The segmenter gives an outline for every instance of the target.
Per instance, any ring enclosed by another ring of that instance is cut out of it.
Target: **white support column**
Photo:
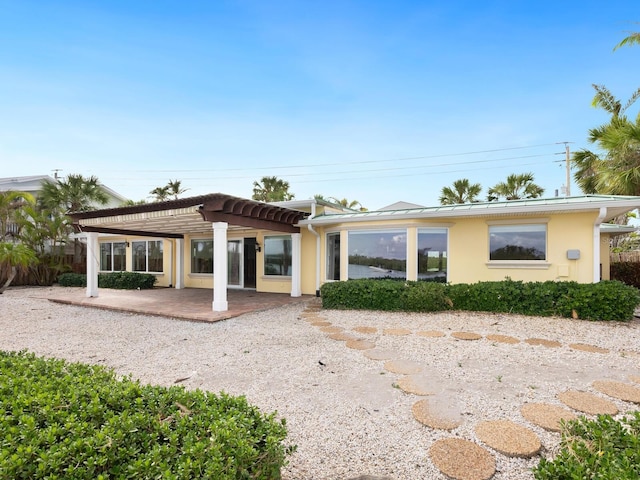
[[[175,253],[176,257],[176,272],[175,289],[184,289],[184,239],[179,237],[176,241],[176,249]]]
[[[224,222],[213,222],[214,264],[214,281],[213,304],[213,311],[228,311],[227,292],[228,275],[227,258],[228,253],[227,238],[228,223]]]
[[[291,235],[292,239],[292,263],[291,286],[291,297],[299,297],[302,295],[301,290],[301,233],[295,233]]]
[[[98,282],[99,260],[99,253],[98,232],[86,232],[87,246],[87,272],[86,276],[87,280],[86,297],[98,297]]]

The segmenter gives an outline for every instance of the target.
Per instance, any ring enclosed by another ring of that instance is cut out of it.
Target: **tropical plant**
[[[87,211],[94,209],[98,206],[104,205],[108,202],[108,198],[97,177],[93,176],[89,177],[85,177],[80,174],[70,174],[64,179],[59,179],[53,183],[43,181],[41,191],[38,198],[41,207],[55,214],[60,213],[64,214]]]
[[[35,203],[35,198],[30,193],[17,191],[0,192],[0,241],[4,241],[9,237],[15,238],[19,233],[19,225],[16,219],[21,207]]]
[[[628,36],[624,38],[621,42],[614,47],[614,51],[621,47],[625,46],[640,45],[640,32],[631,32]]]
[[[482,189],[481,185],[479,183],[471,184],[468,179],[464,178],[465,179],[460,179],[453,182],[452,187],[443,187],[441,193],[440,199],[439,200],[441,205],[448,205],[470,203],[477,201],[477,199]]]
[[[355,200],[350,201],[345,198],[339,199],[336,197],[330,197],[328,201],[352,210],[367,211],[367,208],[363,207],[359,201]]]
[[[253,181],[253,192],[252,199],[258,201],[269,202],[286,201],[294,199],[294,194],[289,192],[289,183],[274,176],[269,177],[265,176],[259,181]]]
[[[178,199],[179,195],[189,190],[181,187],[182,181],[175,179],[177,180],[169,180],[165,186],[160,186],[153,189],[149,193],[154,196],[154,202],[168,201],[172,196],[174,200]]]
[[[572,162],[575,168],[574,178],[582,191],[588,194],[596,193],[622,195],[640,195],[640,114],[633,121],[627,117],[626,112],[640,96],[640,89],[636,90],[624,105],[605,87],[601,85],[592,85],[596,91],[592,104],[594,107],[603,109],[611,115],[609,122],[598,127],[590,129],[588,141],[598,147],[599,153],[586,149],[577,150],[573,155]]]
[[[509,200],[537,198],[541,196],[544,192],[543,188],[534,183],[534,177],[533,173],[525,173],[521,174],[512,174],[508,176],[505,182],[499,182],[488,190],[488,201],[494,201],[502,199]]]
[[[8,265],[10,272],[6,281],[0,288],[0,294],[2,294],[11,283],[16,275],[18,266],[22,267],[26,267],[36,262],[37,258],[35,253],[25,245],[20,243],[2,242],[0,245],[0,264],[4,264]]]

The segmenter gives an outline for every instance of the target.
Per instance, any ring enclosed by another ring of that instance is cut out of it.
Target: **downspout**
[[[600,227],[607,214],[607,207],[600,207],[599,214],[595,221],[594,225],[593,236],[594,253],[593,264],[593,282],[597,284],[600,280]]]
[[[320,270],[321,260],[320,253],[321,243],[320,234],[315,230],[311,224],[307,225],[309,231],[316,236],[316,297],[320,297]],[[311,206],[311,220],[316,216],[316,204],[315,199]]]

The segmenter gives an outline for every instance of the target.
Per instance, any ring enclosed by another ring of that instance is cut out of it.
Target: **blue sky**
[[[148,197],[150,189],[179,178],[190,195],[219,192],[250,198],[253,181],[272,174],[288,181],[296,199],[310,198],[315,194],[357,200],[372,210],[400,200],[426,205],[437,204],[441,188],[465,177],[487,189],[512,173],[532,172],[549,197],[565,183],[564,146],[555,143],[569,141],[572,150],[587,147],[587,130],[606,121],[606,114],[590,107],[593,83],[606,85],[618,98],[627,99],[640,85],[640,46],[611,51],[629,31],[640,31],[640,7],[633,1],[366,1],[63,1],[0,0],[0,177],[62,173],[94,175],[111,188],[135,200]]]

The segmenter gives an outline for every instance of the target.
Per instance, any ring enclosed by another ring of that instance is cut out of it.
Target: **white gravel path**
[[[543,443],[543,455],[551,455],[560,438],[525,421],[519,411],[526,402],[545,402],[561,405],[555,395],[567,389],[579,389],[605,397],[590,386],[594,380],[607,379],[629,382],[629,376],[640,376],[640,323],[598,323],[563,319],[450,312],[435,314],[402,314],[377,312],[321,311],[318,315],[349,332],[356,326],[376,327],[376,334],[350,333],[376,343],[376,349],[393,350],[397,359],[421,363],[446,407],[463,415],[463,424],[451,432],[432,430],[413,419],[410,407],[423,397],[407,394],[393,386],[402,375],[387,372],[383,362],[366,358],[363,351],[347,348],[345,342],[335,341],[300,316],[304,305],[293,305],[210,324],[184,322],[166,318],[127,314],[56,304],[43,299],[48,288],[11,288],[0,296],[0,350],[28,350],[37,354],[108,366],[146,382],[170,386],[179,378],[186,387],[244,395],[266,412],[276,411],[288,420],[289,440],[299,446],[283,473],[284,479],[347,479],[366,474],[401,479],[446,479],[428,459],[428,449],[437,438],[463,437],[481,444],[473,429],[482,420],[509,419],[527,426],[537,433]],[[540,459],[512,459],[492,451],[497,463],[496,480],[532,479],[531,469]],[[522,343],[512,345],[492,342],[484,338],[474,341],[457,340],[449,335],[456,331],[509,335],[519,339],[542,338],[561,342],[559,349]],[[607,354],[584,352],[569,348],[570,343],[586,343],[611,350]],[[407,328],[413,333],[405,336],[382,335],[384,328]],[[423,330],[438,330],[447,334],[440,338],[424,338],[414,333]],[[639,406],[615,400],[622,413]]]

